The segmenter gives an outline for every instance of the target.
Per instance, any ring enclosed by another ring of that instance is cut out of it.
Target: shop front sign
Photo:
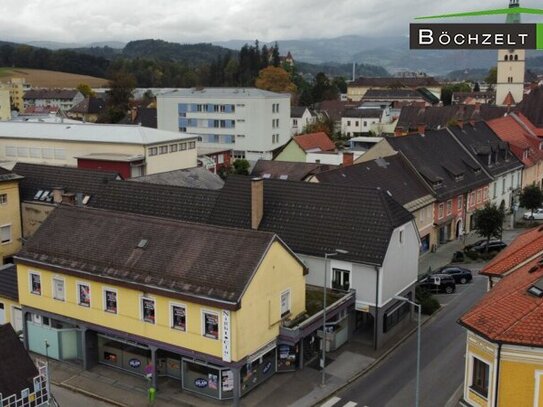
[[[222,310],[222,348],[223,354],[222,359],[226,362],[231,362],[231,330],[230,315],[230,311],[226,310]]]
[[[208,385],[208,380],[204,378],[198,378],[194,380],[194,385],[199,388],[206,388]]]
[[[135,368],[135,369],[140,367],[141,365],[141,361],[139,359],[133,358],[134,359],[130,359],[129,362],[130,367]]]

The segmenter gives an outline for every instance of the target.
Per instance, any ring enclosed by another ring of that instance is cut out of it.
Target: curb
[[[85,390],[81,388],[77,387],[61,382],[50,381],[51,384],[61,387],[74,392],[79,393],[97,400],[101,401],[120,407],[129,407],[129,405],[118,402],[99,395]]]
[[[343,384],[325,396],[320,398],[318,401],[314,402],[311,406],[314,407],[318,405],[327,399],[341,391],[358,379],[362,377],[371,371],[375,367],[384,360],[384,359],[401,345],[417,331],[418,327],[415,327],[408,332],[405,336],[391,347],[364,369],[360,372],[356,373]],[[434,319],[441,311],[445,307],[440,307],[434,314],[427,319],[421,323],[421,328],[427,324]]]

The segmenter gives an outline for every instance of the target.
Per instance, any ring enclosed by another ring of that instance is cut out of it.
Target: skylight
[[[38,200],[43,192],[43,190],[38,190],[33,199],[36,200]]]
[[[543,297],[543,290],[535,286],[531,286],[528,290],[529,293],[539,298]]]

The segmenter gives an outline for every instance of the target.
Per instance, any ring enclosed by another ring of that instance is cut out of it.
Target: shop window
[[[280,302],[281,310],[281,319],[290,313],[290,288],[282,293],[281,294],[281,304]]]
[[[472,380],[471,389],[472,389],[484,397],[488,397],[489,372],[489,365],[479,359],[474,357],[473,362]]]
[[[171,328],[182,331],[186,331],[186,310],[185,306],[176,304],[171,304]]]
[[[213,339],[218,339],[219,329],[219,321],[218,323],[219,318],[218,314],[213,312],[203,311],[203,336]]]
[[[65,299],[64,280],[59,278],[53,278],[53,298],[60,301],[65,301]]]
[[[40,274],[34,273],[30,273],[30,290],[32,294],[41,295],[41,278]]]
[[[117,298],[117,291],[113,289],[104,289],[104,311],[111,313],[117,314],[118,309]]]
[[[91,296],[90,285],[85,283],[77,283],[77,301],[80,306],[89,307],[90,307],[91,301]]]
[[[155,322],[155,302],[153,299],[147,298],[142,298],[141,300],[142,312],[142,317],[143,321],[154,324]]]
[[[334,268],[332,272],[332,287],[335,289],[344,290],[346,291],[350,289],[350,271],[346,270],[338,269]]]

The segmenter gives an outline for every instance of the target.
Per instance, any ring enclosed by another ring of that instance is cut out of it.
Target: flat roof
[[[129,162],[140,161],[146,158],[142,155],[136,155],[109,153],[91,153],[91,154],[73,157],[77,159],[93,160],[104,161]]]
[[[172,141],[196,139],[196,135],[153,129],[141,126],[109,124],[96,124],[90,125],[86,124],[48,123],[34,123],[0,122],[0,139],[5,138],[52,140],[59,141],[94,142],[95,143],[113,143],[128,144],[149,145]]]
[[[245,88],[241,87],[234,88],[224,87],[218,88],[180,88],[168,93],[156,96],[159,98],[212,98],[216,99],[219,98],[237,98],[242,99],[253,98],[257,99],[262,98],[290,98],[290,93],[278,93],[250,87]]]

